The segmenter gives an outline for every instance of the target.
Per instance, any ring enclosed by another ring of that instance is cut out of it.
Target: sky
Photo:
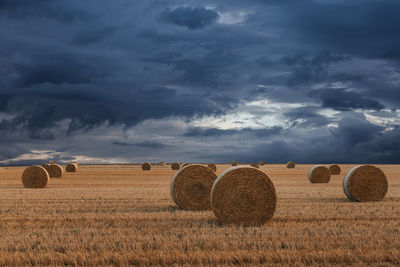
[[[0,165],[40,164],[52,159],[62,163],[77,160],[82,163],[129,163],[149,161],[184,162],[251,162],[284,163],[290,160],[300,163],[400,163],[400,21],[399,17],[400,1],[396,0],[312,0],[259,0],[182,1],[90,0],[0,0]]]

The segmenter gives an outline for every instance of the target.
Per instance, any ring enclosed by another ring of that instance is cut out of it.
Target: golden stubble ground
[[[310,184],[306,176],[311,165],[296,165],[296,169],[287,169],[285,165],[265,165],[260,168],[269,175],[275,184],[278,196],[277,210],[273,219],[262,227],[239,227],[231,225],[219,225],[211,211],[199,212],[179,211],[173,203],[169,193],[170,182],[175,171],[170,170],[170,166],[153,167],[151,171],[142,171],[140,165],[80,165],[77,173],[64,173],[62,178],[51,178],[48,187],[44,189],[26,189],[22,187],[21,178],[23,167],[0,167],[0,265],[19,266],[38,264],[54,266],[69,265],[197,265],[288,265],[292,266],[313,265],[325,266],[334,265],[354,265],[393,266],[400,265],[400,165],[381,165],[389,180],[389,191],[383,202],[358,203],[350,202],[344,195],[341,183],[343,176],[353,165],[341,165],[343,174],[332,177],[329,184]],[[218,173],[222,172],[229,165],[218,165]]]

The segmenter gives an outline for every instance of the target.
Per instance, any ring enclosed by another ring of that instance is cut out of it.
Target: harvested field
[[[25,167],[0,167],[0,265],[15,266],[38,264],[55,266],[72,265],[168,265],[176,264],[197,265],[235,264],[242,265],[340,265],[377,265],[394,266],[400,264],[400,165],[376,165],[386,173],[390,189],[382,202],[350,202],[342,190],[342,178],[353,165],[339,165],[342,169],[341,175],[332,176],[329,184],[310,184],[307,177],[311,165],[296,165],[296,169],[287,169],[285,164],[260,166],[260,170],[265,171],[274,183],[278,199],[277,207],[274,217],[262,227],[241,227],[233,225],[219,225],[212,211],[183,211],[178,209],[171,199],[169,188],[174,172],[170,166],[153,166],[150,172],[143,172],[140,165],[80,165],[78,173],[64,173],[61,179],[51,179],[45,189],[26,189],[21,182],[21,175]],[[232,165],[217,165],[217,175]]]

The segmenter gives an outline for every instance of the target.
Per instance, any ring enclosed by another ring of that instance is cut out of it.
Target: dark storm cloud
[[[161,12],[160,17],[163,21],[181,26],[185,26],[191,29],[198,29],[203,28],[212,24],[218,19],[219,15],[215,11],[201,7],[179,7],[174,9],[166,9]]]
[[[253,134],[258,137],[266,137],[279,134],[282,130],[282,128],[277,126],[274,127],[258,129],[249,128],[235,129],[229,129],[225,130],[216,128],[207,128],[197,127],[189,129],[186,133],[183,134],[183,136],[188,137],[209,137],[222,136],[238,134]]]
[[[155,141],[146,141],[135,143],[129,143],[117,141],[116,141],[112,143],[112,144],[120,146],[132,146],[148,148],[164,148],[168,146],[168,145]]]

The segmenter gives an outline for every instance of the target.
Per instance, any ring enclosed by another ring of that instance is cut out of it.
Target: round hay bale
[[[264,164],[265,166],[265,161],[263,160],[262,159],[259,163],[259,165],[263,166]]]
[[[61,177],[63,173],[63,169],[62,166],[61,166],[57,164],[54,164],[50,166],[47,171],[48,171],[50,179],[51,178],[59,178]]]
[[[55,160],[51,160],[50,163],[52,165],[57,164]]]
[[[77,163],[71,163],[67,165],[66,168],[66,172],[76,172],[78,168],[79,167],[75,164]]]
[[[329,183],[331,174],[330,173],[329,169],[327,167],[320,165],[314,165],[309,171],[308,178],[311,183]]]
[[[48,168],[52,165],[50,164],[43,164],[42,166],[47,172],[48,170]]]
[[[175,162],[171,164],[171,169],[174,170],[179,170],[180,168],[180,164],[177,162]]]
[[[295,163],[293,161],[289,161],[287,164],[287,168],[295,168]]]
[[[160,162],[160,166],[166,166],[166,163],[164,162]]]
[[[182,168],[187,166],[191,164],[189,163],[183,163],[181,167],[182,167]]]
[[[277,203],[277,197],[274,185],[268,175],[258,169],[250,167],[239,166],[229,168],[219,175],[212,188],[211,195],[211,206],[214,213],[218,220],[223,223],[232,223],[242,225],[262,225],[273,217]]]
[[[255,168],[259,169],[259,165],[256,163],[251,163],[250,166]]]
[[[216,164],[212,163],[209,163],[207,166],[215,172],[216,172],[217,168]]]
[[[386,177],[383,171],[375,166],[369,165],[362,165],[360,166],[356,166],[349,171],[346,175],[343,180],[343,189],[345,194],[350,200],[355,201],[361,202],[372,201],[381,201],[385,196],[388,190],[388,182]]]
[[[175,174],[171,182],[170,189],[171,196],[176,205],[180,208],[186,210],[209,210],[211,206],[210,203],[210,194],[213,183],[217,177],[214,171],[205,166],[197,164],[193,164],[181,169]]]
[[[339,175],[341,173],[341,169],[339,165],[335,164],[333,164],[329,166],[329,170],[332,176],[333,175]]]
[[[48,173],[43,167],[39,166],[30,166],[23,171],[22,178],[22,182],[25,188],[43,188],[47,186],[49,178],[49,174]]]
[[[238,165],[237,161],[232,161],[231,164],[233,166],[237,166]]]
[[[141,166],[143,171],[147,171],[151,170],[151,163],[147,162],[146,162],[141,165],[143,166]]]

